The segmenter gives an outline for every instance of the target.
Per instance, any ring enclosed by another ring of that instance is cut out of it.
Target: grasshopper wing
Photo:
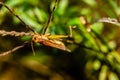
[[[56,40],[46,40],[42,42],[42,44],[48,46],[56,48],[62,50],[66,51],[71,52],[64,44],[65,43],[60,42],[62,41]]]

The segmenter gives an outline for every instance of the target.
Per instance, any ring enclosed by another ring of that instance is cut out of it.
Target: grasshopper
[[[18,15],[14,13],[14,11],[5,4],[6,3],[0,2],[0,5],[4,6],[5,8],[17,18],[19,19],[24,26],[26,26],[26,28],[27,28],[33,32],[31,43],[31,47],[32,47],[33,54],[35,54],[33,46],[33,42],[42,44],[46,46],[48,46],[59,49],[65,51],[70,52],[70,51],[60,39],[65,38],[71,38],[72,36],[72,29],[70,25],[70,35],[50,35],[46,34],[46,32],[48,28],[53,17],[53,14],[56,8],[58,1],[59,0],[56,0],[52,10],[49,18],[46,25],[43,29],[43,32],[40,34],[36,32],[32,29],[30,25],[27,25]],[[5,54],[1,54],[1,55],[5,55],[10,53],[14,51],[19,49],[20,48],[24,47],[24,45],[20,45],[22,46],[19,46],[9,51],[4,53]]]

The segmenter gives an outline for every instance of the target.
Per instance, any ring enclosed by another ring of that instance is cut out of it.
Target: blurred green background
[[[38,44],[34,44],[34,47],[36,55],[34,57],[30,44],[27,45],[23,48],[19,50],[5,56],[0,57],[0,80],[119,80],[120,78],[120,38],[119,33],[120,35],[120,29],[118,25],[107,23],[101,23],[96,21],[104,17],[108,17],[117,19],[119,22],[120,16],[120,1],[118,0],[59,0],[59,2],[55,11],[53,17],[51,24],[47,32],[51,34],[52,35],[58,34],[59,35],[68,35],[69,33],[69,26],[76,26],[76,27],[73,31],[73,38],[72,43],[67,43],[67,39],[65,43],[65,44],[71,51],[71,53],[70,53],[53,48],[44,46],[45,45]],[[34,30],[40,33],[45,25],[46,24],[55,1],[53,0],[3,0],[3,2],[13,9],[15,13],[19,15],[28,25],[31,25]],[[22,23],[5,8],[1,5],[0,8],[0,30],[24,32],[31,32],[30,30],[26,29],[26,27],[22,25]],[[7,51],[17,46],[22,44],[26,41],[30,40],[32,38],[28,36],[19,37],[9,36],[0,36],[0,53]],[[89,25],[84,25],[80,19],[82,17],[86,18],[87,22],[88,20]]]

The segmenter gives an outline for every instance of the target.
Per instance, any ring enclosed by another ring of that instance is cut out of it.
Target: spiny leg
[[[35,51],[33,46],[33,42],[31,40],[31,46],[33,53],[34,57],[35,55]]]
[[[21,21],[24,26],[27,26],[25,27],[29,29],[34,32],[35,32],[32,28],[23,21],[18,15],[14,13],[14,11],[5,4],[6,3],[0,2],[0,5],[3,5],[7,10],[8,8],[9,13],[10,11],[15,17],[16,15],[16,19],[17,18]]]
[[[25,42],[24,44],[16,47],[8,51],[4,52],[0,54],[0,58],[2,56],[5,56],[9,54],[18,50],[19,49],[24,47],[28,42]]]
[[[69,35],[49,35],[48,38],[51,39],[57,39],[68,38],[72,38],[72,29],[76,28],[76,26],[70,26],[69,29]]]
[[[43,29],[43,33],[41,34],[45,34],[48,28],[53,17],[54,12],[56,8],[58,1],[59,0],[56,0],[53,8],[49,18],[47,23],[45,27]]]

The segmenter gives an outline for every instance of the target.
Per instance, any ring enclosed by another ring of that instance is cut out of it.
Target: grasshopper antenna
[[[47,23],[43,30],[43,34],[45,34],[48,28],[53,17],[53,14],[56,8],[58,1],[59,0],[56,0],[53,8],[49,18]]]
[[[28,25],[16,14],[15,14],[13,10],[8,7],[5,3],[1,2],[0,3],[0,4],[6,8],[6,10],[7,8],[9,12],[10,11],[15,17],[16,15],[16,19],[17,18],[21,21],[24,26],[26,26],[26,28],[27,28],[33,32],[36,32]]]

